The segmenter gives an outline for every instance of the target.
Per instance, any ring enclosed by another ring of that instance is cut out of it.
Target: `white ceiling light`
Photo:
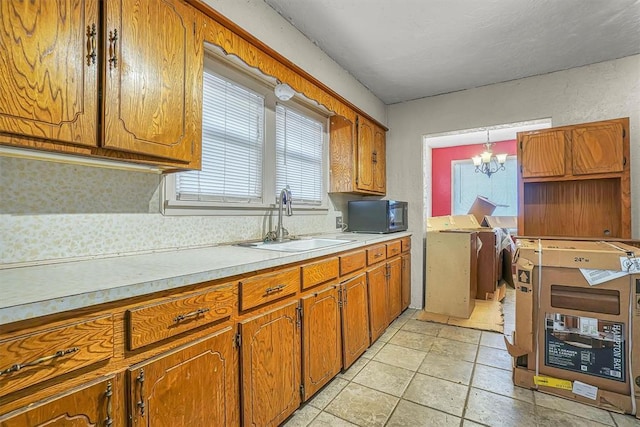
[[[284,83],[280,83],[275,86],[274,91],[275,94],[278,99],[282,101],[287,101],[291,99],[295,94],[296,93],[288,84]]]

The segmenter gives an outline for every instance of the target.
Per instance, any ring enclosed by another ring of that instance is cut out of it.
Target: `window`
[[[242,209],[245,214],[251,214],[250,208],[258,214],[275,205],[281,189],[289,184],[296,209],[326,209],[325,181],[328,175],[326,157],[327,115],[295,98],[286,102],[277,101],[271,86],[233,67],[207,56],[205,63],[203,89],[202,170],[176,173],[166,176],[164,214],[228,214],[230,209]]]
[[[297,201],[310,204],[320,204],[322,200],[322,179],[323,127],[322,123],[299,113],[294,110],[278,104],[276,108],[276,195],[288,184]]]
[[[475,172],[475,167],[471,160],[452,161],[452,215],[467,214],[476,197],[480,195],[498,204],[493,214],[497,216],[517,216],[517,162],[515,156],[509,156],[505,164],[505,170],[497,172],[489,177]]]
[[[203,86],[202,163],[202,171],[190,171],[177,174],[175,182],[175,194],[177,200],[233,202],[257,203],[262,201],[262,176],[264,121],[264,97],[213,74],[205,72]]]

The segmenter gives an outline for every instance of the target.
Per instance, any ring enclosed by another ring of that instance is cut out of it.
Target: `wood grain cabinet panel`
[[[406,237],[401,239],[401,248],[403,253],[407,252],[411,250],[411,237]]]
[[[320,284],[328,282],[330,280],[337,278],[339,273],[339,261],[337,257],[326,259],[301,266],[302,282],[302,290],[307,289]]]
[[[561,131],[543,131],[528,134],[523,136],[520,142],[521,149],[519,154],[522,160],[522,177],[526,178],[533,177],[542,177],[561,176],[565,175],[567,169],[566,162],[566,147],[565,132]]]
[[[342,364],[342,342],[340,320],[340,306],[338,285],[333,285],[328,288],[302,298],[303,317],[303,357],[302,361],[304,394],[303,400],[307,400],[334,377],[340,371]]]
[[[387,268],[387,264],[382,264],[368,271],[367,272],[369,320],[370,324],[370,343],[372,344],[382,335],[389,324],[389,319],[387,297],[388,299]]]
[[[158,427],[193,426],[239,426],[238,377],[238,353],[234,346],[234,330],[229,327],[215,334],[204,338],[177,349],[131,367],[127,372],[130,386],[129,403],[129,413],[133,425],[141,425]]]
[[[0,417],[0,427],[33,427],[56,426],[74,427],[113,426],[122,425],[119,406],[120,401],[119,397],[124,391],[117,377],[111,376],[80,386],[24,408],[11,412]]]
[[[91,39],[97,51],[97,34],[93,37],[87,34],[99,30],[97,0],[76,1],[72,0],[36,0],[28,2],[7,0],[0,2],[0,48],[3,58],[0,64],[0,133],[28,136],[97,147],[97,135],[98,95],[96,90],[100,65],[90,57]]]
[[[255,276],[239,282],[240,292],[240,310],[247,310],[267,303],[296,293],[300,286],[300,269],[297,267]]]
[[[180,1],[172,0],[120,0],[116,2],[106,2],[106,23],[104,31],[105,49],[107,56],[105,67],[104,108],[104,147],[145,154],[189,163],[200,147],[201,133],[201,89],[203,70],[203,55],[202,40],[198,40],[196,29],[196,15],[192,8]]]
[[[243,424],[247,426],[277,426],[299,407],[301,400],[300,386],[301,382],[301,356],[300,323],[298,305],[296,301],[256,317],[240,322],[242,362],[241,366],[242,386],[242,402]]]
[[[0,395],[5,395],[12,392],[61,375],[111,358],[114,354],[114,325],[112,316],[108,315],[65,325],[58,327],[11,338],[0,341]]]
[[[384,130],[374,124],[374,147],[372,155],[373,175],[373,190],[378,194],[386,195],[386,135]]]
[[[360,250],[362,251],[358,251],[345,254],[339,256],[340,270],[340,275],[345,275],[363,269],[366,265],[366,254],[365,250]]]
[[[333,116],[330,121],[330,192],[342,192],[374,195],[384,195],[386,191],[386,137],[385,130],[372,121],[358,115],[354,124],[350,119],[339,116]]]
[[[614,122],[596,126],[584,127],[579,127],[571,131],[573,168],[572,170],[574,175],[583,175],[587,174],[619,172],[623,171],[624,166],[623,139],[623,126],[619,122]]]
[[[179,297],[153,304],[127,310],[128,322],[127,332],[129,349],[133,350],[211,323],[230,319],[233,309],[235,296],[233,290],[233,285],[225,285],[212,290]]]
[[[397,240],[399,241],[394,241],[386,244],[386,258],[390,258],[397,255],[401,253],[401,241]]]
[[[366,249],[367,255],[367,265],[371,265],[385,260],[387,255],[386,254],[386,247],[385,243],[380,245],[373,246]]]
[[[388,262],[386,266],[387,267],[388,295],[387,304],[388,302],[388,321],[387,325],[391,323],[394,319],[398,317],[402,311],[402,259],[398,257]]]
[[[366,350],[369,346],[370,342],[368,300],[369,302],[366,274],[362,273],[342,284],[341,289],[342,314],[341,318],[342,330],[343,365],[343,369],[348,369]]]
[[[404,310],[409,307],[411,300],[411,254],[405,254],[400,258],[402,259],[401,288],[402,310]]]

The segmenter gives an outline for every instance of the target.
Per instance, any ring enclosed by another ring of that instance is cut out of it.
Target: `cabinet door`
[[[372,191],[374,187],[373,154],[374,150],[374,132],[372,123],[359,116],[357,123],[358,130],[357,135],[358,140],[356,148],[357,152],[357,162],[356,166],[357,174],[356,180],[357,188],[361,190],[367,190]]]
[[[314,394],[340,371],[342,363],[341,359],[342,353],[340,326],[340,312],[338,290],[338,286],[334,285],[329,288],[302,298],[303,314],[303,358],[302,365],[304,392],[303,400],[306,400]]]
[[[401,257],[402,261],[401,285],[402,311],[409,307],[411,298],[411,254],[406,254]]]
[[[300,403],[300,384],[301,360],[300,325],[298,315],[298,301],[240,323],[242,342],[242,401],[244,426],[276,426],[294,412]]]
[[[565,132],[563,131],[551,130],[553,131],[541,131],[534,133],[523,134],[519,135],[520,158],[523,178],[561,176],[567,174],[567,166],[565,163],[565,151],[566,147]]]
[[[375,342],[384,332],[389,323],[388,321],[389,317],[388,313],[387,300],[388,291],[387,290],[387,279],[386,274],[387,268],[387,264],[385,263],[367,272],[368,292],[369,299],[368,303],[370,322],[370,343]]]
[[[130,390],[129,408],[132,425],[161,426],[225,426],[238,425],[238,353],[234,346],[234,330],[229,327],[220,332],[132,367],[128,371]]]
[[[104,102],[104,147],[181,161],[189,163],[200,147],[201,131],[201,91],[203,64],[203,46],[196,31],[195,12],[181,0],[120,0],[106,2],[106,25],[104,29],[105,69]]]
[[[0,132],[30,137],[42,138],[93,146],[97,145],[97,83],[99,60],[89,55],[94,48],[97,53],[97,34],[92,37],[92,31],[99,31],[97,0],[74,1],[70,0],[52,1],[48,0],[17,1],[3,0],[0,4],[0,48],[3,58],[0,63]]]
[[[42,402],[33,404],[26,408],[17,410],[0,417],[0,427],[20,427],[61,426],[79,427],[121,425],[119,405],[120,400],[118,397],[122,392],[119,378],[111,376],[89,383],[53,397]]]
[[[572,130],[572,148],[573,170],[573,175],[580,175],[598,173],[613,173],[623,171],[624,165],[623,142],[623,128],[621,123],[615,122],[595,126],[579,127]]]
[[[342,285],[342,337],[343,359],[343,369],[347,369],[358,357],[364,353],[369,346],[369,324],[368,301],[368,293],[365,273],[363,273],[349,280]]]
[[[390,323],[402,313],[402,259],[399,257],[387,263],[388,291],[388,323]]]
[[[374,136],[373,167],[373,190],[381,194],[386,194],[386,137],[384,129],[383,129],[375,125]]]

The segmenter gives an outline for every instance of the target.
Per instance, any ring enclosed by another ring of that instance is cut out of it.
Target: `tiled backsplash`
[[[160,212],[159,192],[161,177],[155,174],[5,157],[0,157],[0,184],[3,190],[0,206],[0,265],[42,262],[64,259],[105,256],[216,244],[241,240],[261,238],[268,227],[268,212],[261,216],[163,216]],[[296,215],[286,218],[285,226],[293,235],[335,231],[335,217],[340,211],[330,207],[329,212],[316,215]]]

